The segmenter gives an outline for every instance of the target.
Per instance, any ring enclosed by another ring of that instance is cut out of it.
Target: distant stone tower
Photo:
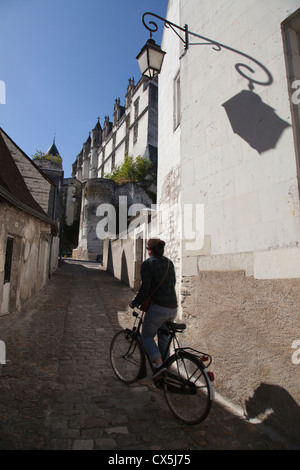
[[[100,147],[102,143],[102,129],[98,118],[97,124],[96,125],[92,131],[91,142],[91,152],[90,161],[89,178],[97,178],[98,152]]]
[[[60,154],[57,148],[55,143],[55,139],[53,139],[53,143],[46,152],[45,154],[38,158],[34,158],[34,162],[42,171],[55,185],[51,188],[52,193],[49,199],[49,207],[48,212],[54,220],[59,216],[60,219],[62,214],[58,214],[57,211],[58,204],[57,203],[57,198],[62,196],[63,177],[64,175],[62,161]]]

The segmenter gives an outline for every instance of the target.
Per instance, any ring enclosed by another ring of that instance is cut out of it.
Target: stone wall
[[[129,237],[126,239],[117,239],[113,240],[107,239],[104,241],[103,260],[103,267],[115,277],[133,289],[138,289],[140,282],[140,276],[139,269],[141,262],[141,258],[139,265],[136,267],[135,252],[135,242]]]
[[[140,204],[145,207],[151,207],[152,201],[140,184],[133,183],[129,183],[119,186],[111,180],[100,178],[98,179],[90,179],[83,184],[81,215],[78,247],[73,252],[72,257],[76,259],[96,260],[101,261],[103,256],[103,240],[106,236],[104,232],[109,232],[111,238],[116,238],[119,230],[127,226],[127,222],[131,216],[136,215],[128,212],[133,204]],[[111,233],[113,228],[115,233]]]
[[[79,240],[77,248],[73,250],[72,257],[76,259],[92,260],[94,261],[102,255],[103,251],[103,240],[98,238],[96,231],[98,222],[104,217],[97,216],[97,210],[99,206],[105,203],[106,204],[114,205],[115,201],[115,185],[113,181],[102,179],[101,178],[88,180],[82,185],[82,201],[80,219]]]
[[[229,6],[225,0],[213,0],[209,3],[192,0],[176,2],[180,4],[180,24],[187,23],[192,31],[224,45],[218,53],[211,47],[191,46],[180,62],[181,96],[181,193],[182,203],[203,203],[205,207],[205,233],[210,239],[210,256],[225,255],[222,269],[226,269],[227,255],[253,252],[253,272],[256,278],[287,278],[300,277],[300,250],[298,245],[300,228],[299,188],[291,110],[291,85],[287,79],[287,73],[281,26],[282,22],[300,6],[300,0],[274,1],[271,17],[267,2],[255,1],[249,3],[234,0]],[[238,72],[240,62],[255,67],[256,73],[243,76]],[[239,269],[246,270],[241,256]]]
[[[176,275],[178,281],[176,285],[178,298],[180,298],[181,259],[181,224],[182,220],[179,211],[181,210],[180,205],[180,192],[181,188],[180,169],[180,165],[173,167],[166,176],[162,185],[157,217],[158,225],[157,229],[159,238],[161,238],[166,242],[165,251],[165,255],[171,259],[174,264]]]
[[[159,79],[158,176],[158,200],[161,204],[172,197],[170,181],[174,181],[175,169],[180,168],[180,190],[176,197],[182,208],[187,204],[204,207],[204,244],[195,250],[187,249],[183,235],[181,240],[178,265],[181,308],[179,313],[188,324],[185,342],[212,354],[217,394],[254,417],[272,426],[295,441],[299,427],[299,363],[293,362],[292,357],[299,330],[300,229],[299,178],[295,148],[300,133],[291,112],[291,81],[286,66],[287,58],[282,33],[282,23],[300,7],[300,0],[273,0],[271,15],[268,2],[257,0],[250,2],[218,0],[207,1],[187,0],[169,0],[166,18],[177,24],[188,24],[189,30],[203,37],[190,36],[191,42],[203,42],[208,38],[206,45],[191,45],[183,56],[183,45],[171,29],[164,29],[162,49],[167,52]],[[169,239],[175,228],[173,222],[161,229],[160,238]],[[255,68],[255,73],[240,74],[242,63]],[[175,110],[180,106],[180,121],[174,129]],[[208,40],[219,42],[223,47],[212,47]],[[179,76],[180,80],[179,92],[175,94]]]
[[[215,390],[251,419],[258,419],[284,435],[291,441],[299,445],[300,414],[299,365],[292,357],[295,352],[293,345],[294,341],[299,340],[300,279],[278,280],[257,280],[241,271],[231,271],[225,272],[207,271],[199,273],[195,276],[184,277],[182,281],[182,301],[183,318],[187,325],[185,341],[188,345],[212,355],[213,361],[211,368],[215,375]]]
[[[148,257],[148,252],[146,248],[147,240],[152,237],[158,237],[157,226],[157,213],[151,209],[147,211],[145,209],[143,213],[131,219],[128,228],[128,233],[124,234],[120,234],[120,238],[105,238],[103,246],[103,267],[110,272],[113,276],[122,281],[132,288],[136,293],[141,285],[141,280],[140,271],[142,262]]]
[[[13,253],[11,274],[9,312],[4,313],[12,313],[22,308],[45,284],[49,275],[57,268],[57,247],[55,251],[55,246],[58,242],[58,237],[52,239],[51,232],[51,226],[45,222],[26,213],[2,201],[0,205],[0,218],[2,222],[0,229],[0,286],[3,286],[4,276],[4,268],[7,236],[13,238]],[[0,292],[0,316],[3,297],[3,291],[1,287]],[[52,248],[53,258],[49,261],[49,253]]]

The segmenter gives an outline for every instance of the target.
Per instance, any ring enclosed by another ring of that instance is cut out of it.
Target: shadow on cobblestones
[[[148,377],[129,387],[119,382],[112,372],[109,361],[109,347],[112,336],[125,323],[131,326],[131,315],[127,306],[133,292],[124,284],[118,281],[96,264],[68,261],[62,263],[47,285],[22,312],[0,317],[0,338],[6,345],[8,363],[2,367],[0,378],[0,450],[7,450],[93,450],[182,450],[235,449],[239,450],[266,449],[285,449],[282,444],[273,440],[253,425],[239,418],[216,402],[206,421],[196,426],[186,426],[177,421],[168,409],[162,392],[155,388]]]

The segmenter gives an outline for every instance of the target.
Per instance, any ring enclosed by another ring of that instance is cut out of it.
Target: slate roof
[[[52,145],[51,146],[47,151],[45,155],[52,155],[53,157],[57,157],[55,156],[60,155],[58,150],[55,144],[55,140],[54,140]]]
[[[33,197],[26,184],[0,132],[0,197],[5,199],[20,209],[30,213],[32,215],[41,219],[54,226],[55,224]]]

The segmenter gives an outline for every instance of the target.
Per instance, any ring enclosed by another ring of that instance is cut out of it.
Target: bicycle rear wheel
[[[144,361],[144,356],[140,345],[130,330],[122,330],[117,332],[113,338],[110,347],[110,358],[112,367],[116,375],[121,381],[129,384],[135,382],[139,379],[143,369]]]
[[[179,353],[172,355],[167,363],[167,371],[164,377],[164,389],[165,397],[170,409],[178,419],[187,424],[197,424],[204,420],[207,416],[210,410],[212,402],[212,398],[209,380],[204,366],[201,361],[194,356],[188,353],[179,351]]]

